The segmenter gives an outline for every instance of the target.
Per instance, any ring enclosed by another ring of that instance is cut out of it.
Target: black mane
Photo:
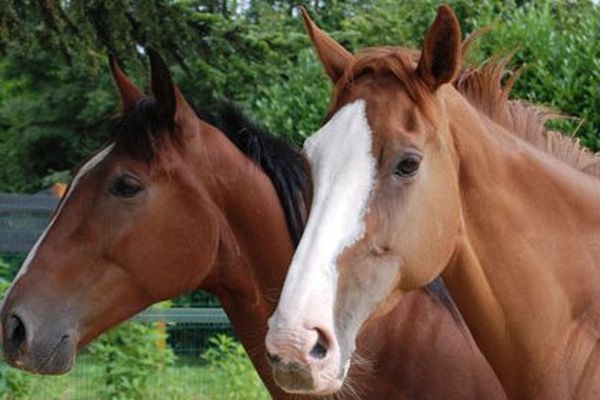
[[[230,103],[224,103],[215,115],[199,109],[195,108],[196,113],[200,119],[216,127],[228,137],[233,144],[258,165],[270,178],[277,192],[284,211],[289,230],[295,245],[299,242],[303,229],[302,217],[304,204],[302,195],[308,181],[306,169],[298,148],[284,140],[274,136],[248,119],[237,107]],[[135,159],[147,162],[154,161],[167,134],[176,139],[173,121],[161,119],[154,98],[146,97],[141,99],[122,116],[116,119],[112,131],[112,137],[118,147],[122,148]]]
[[[307,171],[299,149],[287,141],[271,134],[251,121],[234,105],[226,102],[220,109],[215,125],[247,156],[259,165],[270,178],[276,190],[285,213],[286,220],[295,246],[299,243],[304,227],[301,207],[305,207],[302,200],[308,181]]]
[[[174,132],[174,122],[168,121],[161,117],[154,99],[150,97],[144,97],[136,102],[132,107],[114,121],[111,131],[111,135],[117,147],[122,148],[135,159],[147,162],[153,161],[158,153],[160,147],[164,141],[165,132]]]

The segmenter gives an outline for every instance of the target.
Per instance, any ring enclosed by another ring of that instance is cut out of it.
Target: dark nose
[[[22,318],[13,312],[7,319],[4,326],[4,331],[5,347],[11,354],[25,353],[27,349],[27,330]]]

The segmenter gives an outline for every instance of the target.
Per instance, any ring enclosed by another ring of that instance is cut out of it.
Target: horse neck
[[[210,291],[218,297],[236,332],[261,378],[274,398],[280,399],[291,398],[274,384],[270,368],[267,363],[264,342],[268,319],[274,310],[294,249],[279,199],[270,178],[252,161],[243,154],[220,132],[210,128],[203,139],[201,146],[208,149],[219,149],[200,155],[200,158],[210,157],[210,164],[219,166],[211,192],[218,194],[215,201],[219,207],[220,241],[216,263],[200,288]],[[204,169],[198,168],[200,174],[205,173]]]
[[[455,116],[449,125],[458,159],[458,179],[460,190],[463,223],[454,256],[443,275],[453,296],[482,351],[495,370],[511,398],[528,397],[561,368],[569,368],[569,373],[556,374],[553,389],[552,398],[568,398],[582,373],[589,353],[593,351],[600,333],[600,314],[593,311],[600,295],[600,187],[598,180],[584,174],[529,145],[480,114],[454,91],[446,103],[448,116]]]

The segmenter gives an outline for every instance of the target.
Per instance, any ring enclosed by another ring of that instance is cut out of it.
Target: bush
[[[331,92],[331,85],[312,49],[302,49],[294,60],[286,63],[282,69],[285,73],[281,78],[259,89],[250,106],[256,119],[279,135],[284,135],[301,144],[305,138],[309,137],[322,123],[326,108]]]
[[[10,280],[13,275],[14,266],[12,266],[6,261],[2,258],[0,258],[0,297],[4,297],[7,291],[10,286]]]
[[[109,2],[100,7],[78,0],[60,3],[61,10],[54,17],[66,25],[48,26],[47,14],[33,3],[6,15],[16,15],[13,35],[0,35],[0,191],[37,191],[45,186],[43,178],[69,169],[108,138],[109,120],[116,110],[117,97],[106,66],[106,50],[115,53],[133,79],[143,86],[147,78],[147,60],[135,51],[135,44],[153,43],[165,56],[182,90],[201,108],[212,109],[219,98],[234,99],[255,115],[261,124],[299,143],[319,126],[330,95],[329,85],[304,32],[296,3],[284,1],[265,2],[251,1],[234,12],[223,2],[224,7],[207,7],[205,2],[195,0],[172,2]],[[482,38],[473,60],[478,62],[494,54],[516,50],[514,66],[527,65],[527,70],[514,88],[514,96],[555,107],[582,120],[570,121],[560,126],[567,132],[576,132],[587,146],[600,151],[600,93],[597,89],[600,78],[600,7],[589,0],[568,1],[542,0],[535,1],[511,0],[447,0],[458,15],[465,35],[493,22],[494,30]],[[439,1],[373,0],[324,1],[308,2],[311,14],[324,29],[352,51],[375,45],[399,45],[419,47],[428,26],[434,17]],[[72,21],[79,29],[76,34],[67,28]]]
[[[588,1],[578,1],[575,5],[570,2],[547,1],[528,2],[519,7],[509,2],[502,14],[484,16],[475,23],[478,27],[497,21],[495,28],[481,39],[481,52],[486,55],[505,52],[515,51],[514,64],[517,66],[526,65],[525,74],[517,81],[512,96],[526,99],[534,103],[548,105],[566,114],[578,118],[565,121],[557,127],[567,134],[575,133],[581,138],[583,143],[596,151],[600,150],[600,93],[597,89],[600,82],[600,42],[597,38],[600,34],[600,8]],[[497,22],[501,18],[503,22]]]
[[[219,399],[228,400],[232,400],[269,399],[268,395],[251,362],[241,344],[228,335],[220,334],[209,339],[210,347],[201,357],[208,362],[208,372],[220,378],[220,388]]]
[[[144,399],[151,388],[151,382],[150,378],[154,376],[164,368],[173,364],[175,357],[170,347],[159,348],[159,343],[166,343],[166,333],[158,329],[157,323],[149,324],[131,322],[120,326],[104,334],[97,340],[90,345],[89,349],[93,362],[102,366],[103,370],[100,379],[99,395],[105,399],[117,400]]]

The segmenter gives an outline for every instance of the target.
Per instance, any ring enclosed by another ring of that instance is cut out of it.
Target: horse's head
[[[7,360],[14,366],[40,373],[63,373],[71,368],[77,348],[104,331],[153,303],[193,289],[209,274],[217,253],[219,236],[216,206],[208,188],[215,180],[206,160],[215,161],[204,148],[215,136],[215,129],[201,121],[172,81],[166,66],[157,54],[150,50],[152,97],[146,97],[124,74],[115,61],[110,59],[113,76],[121,95],[123,110],[114,127],[114,140],[88,160],[78,171],[46,230],[26,259],[4,302],[1,313],[3,345]],[[191,169],[204,172],[199,179],[192,177]]]
[[[390,309],[404,292],[423,287],[437,277],[451,257],[460,225],[457,167],[445,104],[454,89],[449,85],[459,70],[461,62],[460,26],[450,8],[441,6],[434,24],[428,29],[421,54],[400,48],[379,48],[354,56],[320,30],[305,14],[307,28],[319,56],[335,86],[328,121],[304,146],[312,171],[314,189],[310,217],[288,273],[278,307],[270,321],[267,345],[276,378],[283,388],[293,392],[325,394],[337,391],[345,378],[357,333],[367,320]]]

